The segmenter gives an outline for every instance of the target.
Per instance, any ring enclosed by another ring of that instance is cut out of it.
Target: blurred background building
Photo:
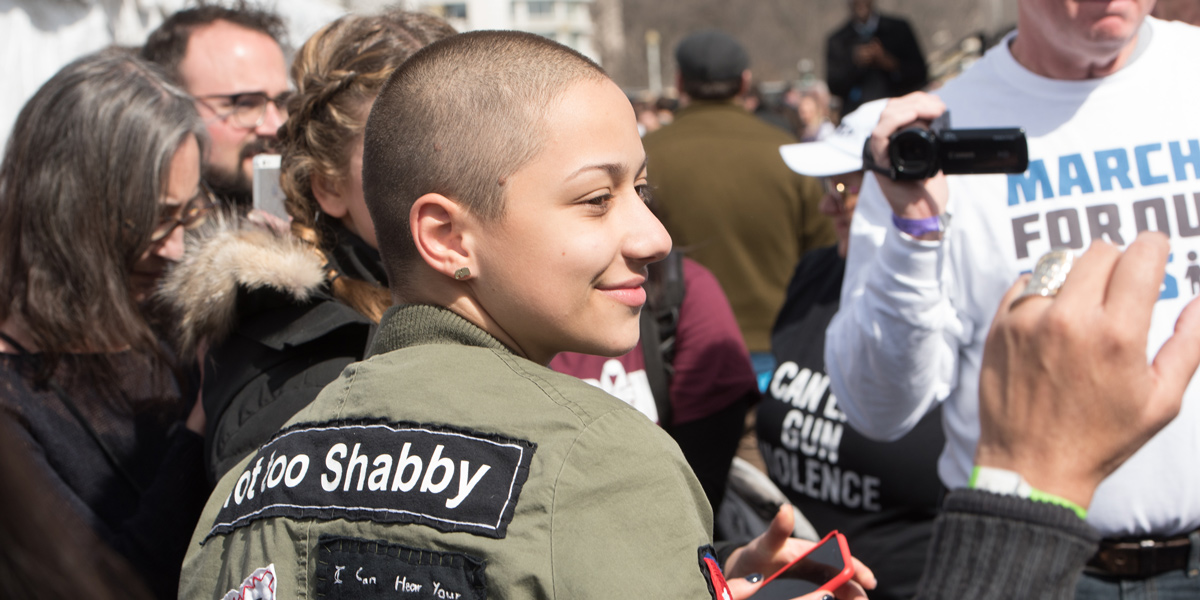
[[[761,82],[786,82],[823,77],[825,38],[850,17],[846,0],[688,0],[684,2],[663,2],[659,0],[595,0],[593,10],[598,24],[622,23],[620,36],[598,31],[599,52],[604,66],[619,84],[631,91],[650,88],[652,68],[659,68],[664,85],[670,86],[674,79],[673,50],[678,41],[694,30],[717,26],[740,40],[748,50],[755,79]],[[910,21],[928,58],[933,80],[955,73],[962,58],[964,44],[968,51],[978,52],[1016,25],[1016,3],[1008,0],[876,0],[878,11],[901,16]],[[652,65],[647,59],[647,38],[652,40],[659,39],[658,61]]]
[[[324,24],[346,12],[368,12],[395,5],[442,15],[461,31],[484,29],[515,29],[536,33],[563,43],[598,61],[632,98],[653,98],[674,93],[674,46],[690,32],[717,26],[742,41],[750,55],[752,71],[764,94],[777,97],[790,87],[802,87],[823,78],[825,37],[849,17],[847,0],[248,0],[278,10],[289,23],[291,46],[297,46]],[[136,46],[170,13],[197,0],[0,0],[0,65],[8,83],[0,93],[0,143],[5,142],[12,120],[27,98],[58,69],[74,58],[111,44]],[[1016,3],[1010,0],[876,0],[877,10],[909,19],[929,61],[931,78],[935,83],[955,75],[1016,24]],[[1195,0],[1159,0],[1155,16],[1200,23],[1200,3]]]
[[[601,58],[595,50],[592,0],[459,0],[455,1],[435,0],[402,0],[399,4],[409,10],[423,10],[446,18],[459,31],[490,29],[511,29],[539,34],[572,48],[598,62]],[[372,4],[387,4],[381,1]]]

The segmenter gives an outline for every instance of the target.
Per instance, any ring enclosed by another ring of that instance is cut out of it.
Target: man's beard
[[[253,184],[252,173],[245,172],[241,166],[247,158],[261,154],[277,152],[277,141],[272,138],[258,138],[243,147],[238,157],[237,168],[232,172],[225,171],[214,165],[205,164],[203,176],[205,181],[217,197],[228,206],[236,207],[241,210],[247,211],[253,208]]]
[[[240,168],[230,173],[210,165],[205,165],[204,174],[204,180],[211,189],[216,197],[227,206],[242,208],[249,210],[252,204],[252,182]]]

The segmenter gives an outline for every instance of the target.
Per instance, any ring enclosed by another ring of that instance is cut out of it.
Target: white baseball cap
[[[878,122],[887,100],[881,99],[864,104],[850,114],[845,116],[832,134],[819,141],[784,145],[780,147],[780,152],[786,165],[795,172],[812,177],[825,177],[863,170],[862,154],[865,143]]]

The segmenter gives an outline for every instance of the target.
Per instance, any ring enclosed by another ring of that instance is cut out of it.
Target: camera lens
[[[889,157],[898,174],[902,175],[906,178],[925,178],[936,171],[937,140],[930,131],[918,128],[910,128],[899,131],[890,137],[889,144]]]
[[[897,150],[904,161],[912,163],[926,163],[931,158],[929,146],[923,140],[908,138],[900,140]]]

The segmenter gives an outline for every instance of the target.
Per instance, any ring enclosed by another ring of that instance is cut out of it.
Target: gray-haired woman
[[[153,66],[124,52],[109,49],[74,61],[49,80],[21,110],[0,169],[0,420],[10,421],[35,464],[44,469],[65,510],[77,514],[140,572],[157,597],[174,596],[182,555],[205,493],[201,465],[203,413],[193,407],[169,355],[165,353],[147,315],[146,301],[167,266],[182,255],[183,229],[198,222],[212,206],[198,179],[204,129],[189,96],[165,80]]]

